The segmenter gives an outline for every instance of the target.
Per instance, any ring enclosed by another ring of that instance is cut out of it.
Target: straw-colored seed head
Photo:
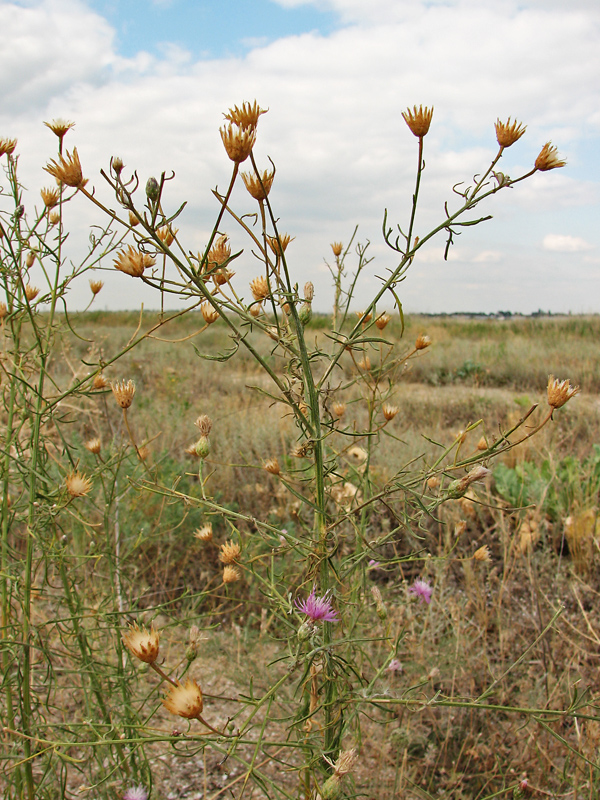
[[[364,313],[366,312],[358,311],[357,310],[356,314],[359,319],[363,325],[364,325],[370,322],[372,318],[372,313],[370,312],[366,314]]]
[[[241,578],[241,574],[239,570],[235,566],[227,565],[224,566],[222,578],[224,584],[227,584],[239,581]]]
[[[59,161],[51,160],[44,169],[55,178],[59,182],[73,188],[82,189],[87,183],[87,179],[83,179],[82,169],[76,146],[70,155],[66,150],[64,156],[59,154]]]
[[[55,225],[59,223],[61,216],[59,211],[57,210],[51,210],[48,216],[49,221],[51,225]]]
[[[238,128],[230,124],[219,131],[228,156],[234,162],[239,164],[246,160],[252,150],[256,140],[256,131],[252,128]]]
[[[124,409],[128,409],[132,404],[133,399],[135,392],[135,384],[131,379],[126,383],[123,379],[121,382],[111,383],[110,386],[114,396],[119,406]]]
[[[17,139],[0,138],[0,157],[6,154],[11,155],[14,151],[16,147],[17,143]]]
[[[28,301],[31,302],[39,295],[40,289],[37,287],[27,284],[25,287],[25,295]]]
[[[87,478],[84,474],[75,471],[66,476],[66,487],[69,495],[74,498],[83,496],[89,493],[92,487],[91,480]]]
[[[365,449],[356,445],[349,448],[347,452],[348,457],[356,463],[358,464],[362,464],[366,461],[368,457],[368,453]]]
[[[75,126],[75,122],[70,122],[59,118],[51,121],[52,122],[43,122],[55,135],[61,139],[65,136],[68,131]]]
[[[334,413],[338,418],[342,418],[346,411],[347,405],[343,402],[337,401],[332,404],[332,409]]]
[[[201,414],[196,420],[194,424],[197,426],[202,436],[208,436],[212,429],[212,421],[210,417],[205,414]]]
[[[204,301],[201,306],[201,312],[205,322],[210,325],[214,323],[219,317],[218,311],[207,301]]]
[[[228,113],[224,114],[224,118],[233,124],[243,128],[249,128],[256,129],[259,118],[262,114],[267,113],[268,109],[261,109],[255,99],[252,105],[247,101],[243,102],[241,108],[235,106],[229,109]]]
[[[194,532],[194,537],[205,543],[212,541],[213,537],[213,532],[212,523],[208,522]]]
[[[86,449],[93,454],[98,455],[101,451],[101,442],[100,438],[93,438],[95,439],[88,440],[85,444]]]
[[[571,387],[569,379],[560,381],[551,374],[548,379],[547,394],[548,404],[554,409],[560,408],[572,397],[579,392],[579,386]]]
[[[120,157],[115,156],[111,158],[110,164],[114,172],[119,176],[123,170],[125,165]]]
[[[89,282],[91,290],[94,296],[100,292],[104,285],[103,281],[99,280],[90,280]]]
[[[179,683],[175,686],[171,686],[167,695],[162,701],[165,708],[172,714],[188,719],[195,719],[201,714],[203,707],[203,701],[201,688],[195,680],[191,678],[187,678],[184,684]]]
[[[27,253],[26,260],[26,265],[28,268],[32,267],[35,261],[35,254],[32,250]]]
[[[207,257],[208,269],[212,269],[215,266],[221,266],[228,261],[231,256],[231,248],[229,244],[227,235],[220,235],[213,243]],[[200,262],[202,259],[200,256]]]
[[[433,107],[429,108],[421,106],[417,109],[416,104],[411,111],[410,107],[406,112],[402,113],[403,118],[411,131],[416,137],[421,138],[425,136],[429,130],[433,114]]]
[[[0,302],[0,319],[2,320],[7,316],[8,312],[8,308],[5,302],[1,301],[3,302]]]
[[[254,304],[250,307],[249,311],[252,316],[256,318],[259,317],[263,310],[262,305],[263,304],[257,303],[259,304]]]
[[[129,211],[129,224],[133,227],[137,226],[140,222],[140,221],[136,215],[131,211]]]
[[[375,324],[378,329],[381,330],[385,329],[391,318],[391,317],[386,311],[375,320]]]
[[[238,560],[242,550],[238,544],[230,540],[222,545],[219,556],[219,560],[226,565],[235,563]]]
[[[495,124],[496,137],[499,145],[504,148],[509,147],[522,137],[526,130],[526,126],[521,124],[515,120],[512,124],[510,116],[505,124],[498,119]]]
[[[431,345],[431,338],[427,335],[419,335],[415,342],[415,350],[423,350]]]
[[[145,445],[137,448],[137,454],[139,458],[142,462],[146,461],[149,457],[151,452],[149,447]]]
[[[556,147],[551,145],[551,142],[547,142],[542,149],[535,162],[535,168],[540,171],[546,171],[565,166],[567,162],[558,158],[558,151]]]
[[[47,209],[53,208],[58,202],[60,197],[60,192],[58,189],[50,188],[43,188],[40,192],[44,204]]]
[[[311,281],[305,282],[304,291],[304,301],[307,303],[311,303],[314,298],[314,285]]]
[[[479,440],[477,444],[477,448],[479,451],[483,451],[488,449],[488,444],[486,439],[483,435]]]
[[[259,201],[265,200],[271,189],[275,172],[264,170],[260,177],[253,173],[242,173],[242,178],[247,190],[253,198]]]
[[[260,276],[253,279],[250,283],[250,288],[255,301],[259,302],[267,298],[270,295],[268,282],[265,276]]]
[[[173,229],[169,226],[163,226],[156,231],[158,238],[169,248],[174,241],[179,229]]]
[[[213,273],[213,278],[214,282],[217,286],[221,286],[226,284],[232,279],[236,272],[230,270],[226,268],[220,268]]]
[[[365,355],[362,359],[357,362],[357,366],[362,370],[366,371],[370,371],[372,366],[369,356]]]
[[[333,253],[335,257],[339,257],[341,254],[343,250],[343,246],[342,242],[334,242],[329,246],[331,246]]]
[[[155,265],[155,259],[138,251],[133,246],[128,245],[126,250],[120,251],[117,257],[114,261],[115,268],[133,277],[142,277],[146,267]]]
[[[384,404],[382,407],[382,411],[384,418],[388,421],[392,420],[399,412],[399,408],[397,406],[393,406],[389,404]]]
[[[266,471],[271,474],[276,475],[280,475],[280,466],[278,461],[275,457],[269,459],[265,461],[263,466]]]
[[[482,562],[486,562],[488,563],[492,561],[490,550],[488,545],[484,545],[475,551],[473,555],[473,559]]]
[[[134,622],[122,636],[122,642],[132,655],[145,663],[151,664],[155,662],[159,655],[159,635],[152,624],[150,631],[144,626],[140,627]]]
[[[106,388],[108,386],[108,382],[102,373],[100,373],[95,375],[93,380],[92,385],[94,389],[99,390]]]
[[[426,482],[429,489],[434,490],[438,488],[440,484],[440,480],[438,476],[431,476]]]
[[[296,237],[292,237],[288,234],[279,234],[279,240],[275,237],[268,237],[267,241],[270,247],[273,252],[277,257],[281,257],[286,250],[289,243]]]

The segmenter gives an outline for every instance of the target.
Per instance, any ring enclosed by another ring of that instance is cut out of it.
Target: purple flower
[[[380,565],[380,562],[373,560],[375,559],[370,559],[368,563],[368,569],[379,569]]]
[[[430,603],[433,589],[431,585],[425,581],[420,579],[416,579],[411,587],[407,590],[416,597],[418,597],[419,601],[428,604]]]
[[[127,789],[123,796],[123,800],[148,800],[148,793],[146,789],[141,785]]]
[[[321,597],[316,596],[316,590],[314,586],[307,600],[301,601],[296,600],[295,604],[299,611],[307,616],[313,623],[318,621],[339,622],[336,611],[332,607],[331,601],[329,597],[330,591]]]
[[[390,662],[387,668],[387,671],[392,672],[402,672],[403,668],[402,664],[399,659],[393,658]]]

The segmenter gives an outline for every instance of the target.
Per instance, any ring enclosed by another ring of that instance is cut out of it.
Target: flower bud
[[[153,177],[148,179],[146,186],[146,195],[150,203],[154,203],[158,200],[160,189],[158,181]]]

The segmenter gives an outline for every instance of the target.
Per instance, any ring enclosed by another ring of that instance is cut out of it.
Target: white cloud
[[[471,259],[473,263],[496,263],[500,261],[502,256],[501,252],[490,250],[486,250],[479,253]]]
[[[554,234],[549,234],[544,237],[542,244],[543,249],[550,251],[571,253],[587,251],[594,248],[594,246],[580,237],[568,235]]]

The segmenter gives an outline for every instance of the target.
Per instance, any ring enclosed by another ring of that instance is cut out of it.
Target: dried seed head
[[[38,295],[41,290],[37,287],[27,284],[25,287],[25,295],[28,301],[28,302],[32,302]]]
[[[213,537],[213,532],[212,523],[208,522],[194,532],[194,537],[205,543],[207,543],[211,541]]]
[[[7,316],[8,312],[8,308],[5,302],[1,301],[3,302],[0,302],[0,320],[2,320]]]
[[[99,280],[90,280],[89,282],[91,290],[94,296],[100,292],[104,285],[103,281]]]
[[[159,635],[152,624],[150,631],[144,626],[140,627],[134,622],[122,636],[122,642],[132,655],[145,663],[151,664],[155,662],[159,655]]]
[[[226,565],[235,563],[238,560],[241,553],[241,549],[239,545],[231,540],[221,545],[221,549],[219,559],[222,563]]]
[[[479,440],[477,444],[477,450],[482,451],[487,450],[488,448],[488,444],[484,436],[482,436]]]
[[[145,445],[137,448],[137,455],[141,461],[146,461],[149,457],[151,452],[149,447]]]
[[[60,197],[60,192],[58,189],[50,188],[43,188],[40,192],[44,204],[47,209],[53,208],[58,202]]]
[[[579,387],[571,387],[569,379],[560,381],[551,374],[548,379],[547,392],[548,403],[552,409],[556,409],[560,408],[572,397],[579,392]]]
[[[87,184],[87,180],[83,178],[82,169],[76,146],[70,155],[66,150],[64,157],[61,153],[58,161],[51,160],[44,169],[55,178],[60,185],[61,183],[74,188],[81,189]]]
[[[175,686],[171,686],[167,695],[162,701],[165,708],[171,713],[187,719],[195,719],[201,714],[203,707],[203,701],[201,688],[195,680],[191,678],[187,678],[184,684],[179,683]]]
[[[399,412],[399,408],[397,406],[393,406],[389,404],[384,404],[382,407],[382,411],[384,418],[388,421],[392,420]]]
[[[93,381],[92,385],[94,389],[99,390],[106,388],[108,384],[107,380],[102,373],[100,373],[95,375]]]
[[[131,211],[129,211],[129,222],[130,226],[134,227],[138,225],[140,221],[136,215]]]
[[[212,427],[212,421],[210,417],[205,414],[201,414],[196,420],[194,424],[198,427],[202,436],[207,436],[210,434]]]
[[[263,467],[268,473],[275,475],[280,475],[280,466],[277,458],[270,458],[264,462]]]
[[[362,324],[365,325],[370,322],[372,318],[372,314],[371,312],[367,313],[361,311],[357,311],[356,314]]]
[[[357,366],[362,370],[366,371],[370,371],[372,366],[369,356],[365,355],[361,360],[357,362]]]
[[[130,379],[126,384],[124,378],[121,382],[111,383],[110,386],[114,396],[119,406],[124,409],[128,409],[132,404],[133,399],[135,392],[135,383]]]
[[[5,154],[12,155],[16,147],[17,143],[17,139],[0,138],[0,158]]]
[[[481,465],[477,465],[467,473],[468,474],[461,479],[457,480],[451,482],[448,488],[448,499],[458,499],[463,497],[471,484],[485,480],[491,473],[491,471]]]
[[[342,418],[346,411],[347,405],[343,402],[337,401],[333,403],[332,409],[334,413],[338,418]]]
[[[227,565],[224,566],[222,579],[224,584],[227,584],[239,581],[241,578],[241,574],[239,570],[235,566]]]
[[[492,561],[490,550],[488,545],[484,545],[475,551],[473,555],[473,559],[482,562],[486,562],[488,563]]]
[[[201,306],[201,312],[203,317],[205,321],[209,325],[213,323],[219,318],[219,313],[208,301],[204,301]]]
[[[367,461],[368,455],[367,451],[360,447],[355,445],[348,449],[347,454],[351,460],[358,464],[362,464]]]
[[[376,606],[376,612],[379,618],[383,620],[387,618],[388,614],[387,609],[383,601],[382,597],[381,592],[378,587],[374,585],[371,588],[371,592],[375,602]]]
[[[438,488],[440,484],[440,480],[438,476],[431,476],[426,482],[429,489],[434,490]]]
[[[26,264],[27,268],[28,268],[32,267],[35,261],[35,254],[32,250],[27,253],[26,260]]]
[[[95,439],[88,440],[85,444],[86,449],[93,454],[98,455],[101,451],[101,442],[100,438],[93,438]]]
[[[249,311],[252,316],[256,318],[261,314],[263,310],[262,306],[259,302],[258,304],[254,304],[250,307]]]
[[[300,443],[293,448],[290,452],[290,456],[297,458],[302,458],[307,456],[311,449],[310,443]]]
[[[226,268],[221,268],[216,270],[213,274],[213,278],[214,282],[217,286],[221,286],[226,284],[232,279],[236,272],[230,270]]]
[[[224,114],[224,118],[233,124],[243,128],[249,128],[256,129],[260,115],[267,113],[268,109],[261,109],[255,100],[252,105],[248,102],[243,102],[241,108],[235,106],[229,110],[228,114]]]
[[[75,122],[69,122],[59,118],[50,122],[44,122],[43,124],[47,126],[59,139],[63,138],[69,130],[75,126]]]
[[[331,246],[334,256],[339,257],[341,254],[343,250],[343,246],[342,242],[334,242],[329,246]]]
[[[314,298],[314,284],[309,281],[305,283],[304,290],[304,301],[307,303],[311,303]]]
[[[79,471],[75,471],[66,476],[66,487],[69,495],[74,498],[83,496],[89,493],[92,487],[92,483],[85,475],[78,472]]]
[[[189,634],[188,646],[186,650],[186,659],[190,662],[194,661],[197,657],[202,638],[198,626],[192,624]]]
[[[163,226],[156,231],[158,238],[169,248],[174,241],[179,229],[173,229],[169,226]]]
[[[434,109],[421,106],[417,109],[416,104],[411,111],[410,107],[406,112],[401,113],[411,132],[418,138],[422,138],[428,133],[430,126]]]
[[[256,137],[256,133],[255,128],[237,128],[230,124],[226,127],[220,129],[221,138],[229,158],[236,163],[241,163],[247,159],[251,152],[255,143]]]
[[[378,329],[381,330],[385,329],[391,318],[391,317],[386,311],[375,320],[375,324]]]
[[[503,148],[509,147],[521,138],[526,131],[526,127],[515,120],[512,124],[510,116],[506,123],[502,123],[498,118],[495,124],[496,137],[498,144]]]
[[[286,250],[289,243],[296,237],[292,237],[288,234],[279,234],[279,240],[275,237],[268,237],[267,241],[270,247],[273,252],[277,257],[281,257]]]
[[[247,190],[253,198],[259,201],[265,200],[271,189],[275,172],[264,170],[260,178],[254,173],[242,173],[242,178]]]
[[[209,270],[217,266],[221,266],[229,260],[231,256],[231,248],[229,244],[227,235],[220,235],[213,243],[207,257],[207,266]],[[202,256],[198,259],[202,262]]]
[[[58,210],[54,210],[49,212],[48,218],[51,225],[55,225],[60,222],[61,215],[60,217],[60,213]]]
[[[419,335],[415,342],[415,350],[421,350],[425,349],[431,345],[431,338],[427,335]]]
[[[110,163],[113,170],[119,177],[124,168],[124,163],[120,157],[112,157]]]
[[[547,171],[565,166],[567,162],[559,159],[557,148],[551,145],[551,142],[547,142],[542,149],[535,162],[535,169],[541,171]]]
[[[267,298],[270,295],[268,282],[264,275],[254,278],[250,283],[250,288],[255,301],[259,302]]]
[[[134,249],[132,245],[128,245],[126,250],[120,251],[117,258],[114,261],[115,268],[133,277],[142,277],[145,269],[155,264],[155,259]]]

